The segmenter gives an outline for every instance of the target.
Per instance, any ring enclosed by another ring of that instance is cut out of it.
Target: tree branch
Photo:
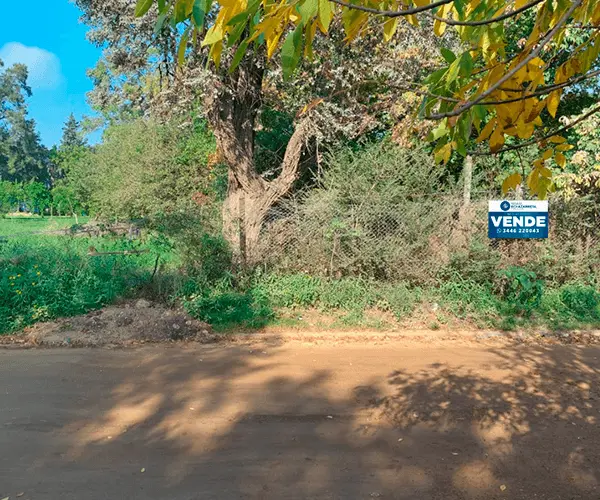
[[[525,100],[547,94],[553,91],[558,90],[595,77],[600,75],[600,70],[595,70],[597,71],[590,72],[568,80],[562,83],[544,87],[535,92],[519,97],[504,100],[488,101],[481,102],[484,105],[498,105],[511,103]],[[510,92],[524,92],[526,89],[516,90],[506,89]]]
[[[513,77],[519,71],[524,67],[540,53],[546,44],[550,42],[567,21],[576,9],[581,6],[582,0],[576,0],[557,23],[538,44],[535,49],[531,51],[529,55],[484,92],[471,101],[468,102],[462,106],[459,106],[452,111],[443,113],[438,113],[424,117],[428,119],[436,120],[448,117],[457,116],[461,114],[465,111],[478,104],[495,91],[504,83]]]
[[[311,125],[310,120],[306,118],[296,125],[295,129],[287,145],[282,163],[282,167],[281,172],[277,178],[267,183],[267,190],[270,194],[273,201],[275,201],[286,194],[298,177],[298,172],[301,156],[306,143],[313,133],[313,129]]]
[[[494,153],[488,152],[470,152],[467,154],[472,154],[478,156],[484,156],[517,150],[529,146],[536,144],[548,139],[553,136],[560,135],[600,111],[600,105],[598,105],[577,119],[565,126],[558,129],[539,138],[537,138],[512,146],[506,147]]]
[[[433,15],[432,17],[437,20],[445,23],[452,26],[479,26],[491,24],[513,17],[523,12],[528,10],[538,4],[546,0],[535,0],[514,11],[485,20],[477,21],[459,21],[451,19],[443,18]]]
[[[455,0],[440,0],[425,6],[399,10],[394,11],[390,10],[381,10],[374,8],[349,3],[342,0],[329,0],[329,1],[347,8],[361,11],[392,18],[395,17],[407,16],[431,10],[446,4],[452,3]]]

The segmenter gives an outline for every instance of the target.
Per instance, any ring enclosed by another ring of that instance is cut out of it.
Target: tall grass
[[[150,279],[154,257],[150,254],[132,255],[110,255],[92,256],[88,255],[91,246],[99,252],[131,249],[136,244],[123,240],[112,240],[105,238],[36,237],[32,236],[0,243],[0,333],[9,332],[33,323],[62,316],[71,316],[104,306],[118,297],[132,295],[139,287]]]

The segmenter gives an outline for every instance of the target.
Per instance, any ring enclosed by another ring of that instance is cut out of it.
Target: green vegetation
[[[25,215],[21,216],[17,216],[0,218],[0,236],[15,235],[22,235],[28,233],[32,233],[50,231],[64,229],[81,224],[88,223],[89,217],[79,217],[77,218],[69,216],[57,217],[59,216],[50,217],[28,216]]]
[[[385,23],[387,44],[380,44],[380,33],[367,29],[368,16],[340,8],[354,35],[364,34],[360,44],[349,44],[335,23],[325,38],[317,24],[290,37],[289,23],[318,18],[301,2],[302,15],[291,18],[290,8],[256,14],[289,16],[258,37],[243,39],[259,26],[251,15],[236,15],[223,34],[232,43],[222,46],[213,26],[178,28],[190,9],[170,9],[190,2],[158,2],[167,10],[156,25],[154,8],[141,20],[119,0],[75,0],[103,57],[89,73],[94,86],[88,97],[96,118],[66,119],[60,144],[50,149],[42,146],[26,107],[30,93],[25,66],[0,67],[0,332],[8,332],[37,321],[87,312],[122,297],[142,296],[185,308],[190,314],[224,330],[272,325],[303,325],[303,315],[331,317],[333,326],[383,328],[416,325],[438,329],[466,324],[497,328],[580,328],[600,326],[600,118],[591,112],[597,109],[599,63],[592,34],[558,35],[503,86],[521,89],[519,93],[497,88],[484,99],[510,101],[492,106],[482,102],[436,124],[416,118],[424,114],[447,113],[470,103],[479,90],[499,83],[505,71],[496,61],[513,61],[532,50],[539,33],[546,32],[568,6],[534,2],[540,19],[531,15],[491,24],[507,30],[464,29],[461,37],[435,37],[427,26]],[[549,195],[551,210],[550,238],[543,241],[489,241],[486,231],[487,200],[503,197],[501,186],[508,177],[509,198]],[[88,223],[108,228],[116,221],[138,226],[128,237],[38,236],[33,233]],[[267,40],[272,51],[283,41],[283,58],[264,59],[264,50],[246,50]],[[87,144],[84,131],[102,128],[99,144]],[[212,51],[190,45],[204,37],[204,27],[210,34]],[[306,47],[312,59],[294,50],[305,32]],[[443,16],[463,16],[446,4],[440,7]],[[487,144],[497,155],[466,155],[469,151],[483,152]],[[205,18],[217,23],[218,1]],[[97,255],[142,248],[148,253]],[[479,8],[466,15],[483,15]],[[222,57],[219,67],[209,61]],[[540,95],[526,95],[537,87]]]
[[[93,246],[99,251],[110,251],[132,249],[132,244],[125,240],[112,241],[105,238],[91,238],[47,237],[32,236],[16,240],[10,240],[0,245],[0,332],[9,332],[33,323],[58,317],[75,315],[99,308],[113,301],[118,297],[133,295],[138,288],[149,280],[152,272],[153,257],[148,254],[122,256],[118,255],[106,255],[95,257],[87,255],[89,246]]]

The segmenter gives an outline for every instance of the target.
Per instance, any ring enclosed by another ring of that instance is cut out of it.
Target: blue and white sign
[[[548,200],[536,201],[523,201],[493,200],[489,201],[488,222],[488,234],[489,238],[548,238],[549,217],[548,216]]]

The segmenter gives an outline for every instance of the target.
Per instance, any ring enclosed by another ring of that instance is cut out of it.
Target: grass
[[[68,228],[76,224],[75,217],[63,217],[17,216],[0,218],[0,236],[17,235]],[[90,217],[79,217],[78,219],[80,224],[86,223]]]
[[[94,246],[99,252],[131,249],[138,245],[123,239],[37,236],[27,236],[22,238],[11,239],[0,244],[0,333],[7,333],[39,321],[52,319],[57,317],[81,314],[113,302],[116,298],[135,295],[140,288],[149,282],[155,257],[151,254],[131,255],[106,255],[94,257],[88,255],[89,246]]]
[[[502,292],[495,283],[475,282],[456,273],[445,276],[437,285],[421,288],[357,278],[327,279],[306,274],[237,276],[226,273],[204,273],[202,278],[176,272],[183,262],[162,239],[147,238],[143,244],[125,239],[27,235],[0,242],[0,333],[10,332],[39,321],[80,314],[99,308],[120,298],[152,294],[154,299],[180,303],[193,316],[209,323],[218,330],[257,329],[268,325],[301,327],[309,322],[300,319],[309,310],[313,325],[320,322],[333,328],[393,328],[408,325],[437,329],[442,327],[468,323],[481,328],[546,328],[555,330],[600,327],[600,292],[591,283],[570,283],[557,288],[545,288],[543,282],[529,272],[512,269]],[[139,255],[106,255],[94,257],[87,254],[91,245],[99,252],[148,248],[151,252]],[[165,267],[155,279],[151,279],[158,254]]]

